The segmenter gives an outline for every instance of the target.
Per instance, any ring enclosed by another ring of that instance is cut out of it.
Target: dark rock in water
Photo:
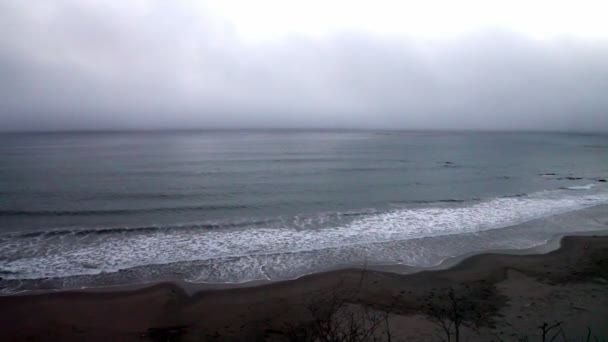
[[[607,182],[607,180],[605,179],[598,179],[598,182]]]
[[[447,161],[446,162],[442,162],[442,166],[445,167],[461,167],[454,162],[448,161]]]
[[[538,175],[543,176],[554,176],[557,174],[553,173],[541,173]]]
[[[525,193],[520,193],[518,194],[506,196],[504,197],[509,198],[514,198],[523,197],[527,197],[527,194]]]
[[[563,179],[570,180],[580,180],[584,178],[580,177],[575,177],[569,176],[567,177],[561,177],[556,179],[559,180],[565,180]]]

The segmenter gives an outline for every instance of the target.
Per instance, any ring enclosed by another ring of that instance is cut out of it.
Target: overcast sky
[[[0,0],[0,130],[39,130],[288,127],[424,129],[573,130],[608,131],[608,6],[601,1],[388,1],[357,1],[219,0],[215,1],[117,0]]]

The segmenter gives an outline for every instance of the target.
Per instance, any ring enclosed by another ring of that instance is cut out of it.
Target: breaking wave
[[[277,218],[258,220],[193,224],[167,227],[155,226],[130,228],[124,227],[97,229],[72,229],[0,235],[0,258],[2,265],[0,272],[5,279],[34,279],[106,273],[136,267],[184,262],[205,262],[222,261],[224,272],[197,280],[204,281],[247,281],[252,267],[265,268],[265,274],[279,274],[282,270],[273,268],[262,261],[270,255],[281,260],[280,269],[305,273],[310,272],[320,265],[306,262],[296,255],[322,251],[330,258],[340,258],[340,262],[363,262],[343,252],[351,245],[363,249],[374,244],[378,250],[384,244],[430,237],[469,234],[509,226],[539,218],[597,205],[608,203],[608,192],[594,191],[589,193],[555,190],[515,196],[462,202],[458,200],[435,201],[442,204],[419,207],[403,207],[384,211],[368,210],[308,216],[297,216],[289,219]],[[378,252],[388,262],[398,260],[398,250],[390,253]],[[414,258],[407,262],[423,264],[428,261]]]

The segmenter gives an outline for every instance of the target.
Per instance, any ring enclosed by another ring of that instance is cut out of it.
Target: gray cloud
[[[608,130],[608,41],[585,41],[573,39],[534,40],[525,36],[498,30],[473,33],[447,39],[424,40],[404,37],[374,35],[362,32],[344,32],[321,38],[294,36],[279,40],[253,43],[241,41],[229,26],[210,15],[204,21],[176,2],[155,1],[153,6],[142,8],[132,5],[96,6],[86,1],[55,1],[51,4],[4,0],[0,6],[0,113],[2,130],[160,128],[277,127],[319,127],[380,128]]]

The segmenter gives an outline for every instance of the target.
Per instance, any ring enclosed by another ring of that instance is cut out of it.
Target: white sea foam
[[[479,232],[512,225],[538,218],[596,205],[608,203],[608,193],[595,191],[592,195],[563,191],[546,191],[523,197],[499,198],[453,207],[406,208],[359,216],[345,225],[319,229],[273,228],[253,228],[213,230],[159,230],[134,233],[42,236],[24,237],[5,237],[0,240],[0,255],[4,260],[1,267],[5,279],[34,279],[46,277],[60,277],[108,272],[145,265],[158,265],[180,262],[205,262],[214,269],[196,280],[209,281],[236,281],[280,277],[281,272],[302,272],[322,266],[323,260],[304,257],[316,253],[341,262],[356,261],[361,257],[361,251],[375,255],[376,260],[398,261],[402,259],[409,264],[426,265],[433,251],[418,250],[412,245],[408,251],[390,252],[383,245],[412,239]],[[524,246],[516,241],[522,237],[516,237],[512,246]]]
[[[588,190],[592,189],[595,185],[596,184],[586,184],[588,185],[578,186],[571,186],[566,188],[566,189],[571,190]]]

